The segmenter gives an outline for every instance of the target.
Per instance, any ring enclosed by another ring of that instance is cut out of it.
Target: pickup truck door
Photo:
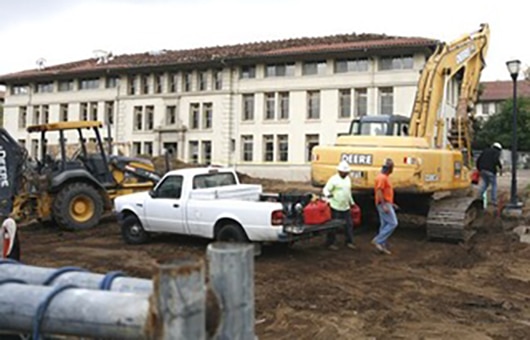
[[[183,180],[183,176],[179,175],[172,175],[165,178],[155,189],[150,198],[146,200],[144,204],[145,218],[148,226],[147,230],[158,232],[185,233],[185,227],[186,223],[185,218],[184,207],[182,204],[181,199]]]

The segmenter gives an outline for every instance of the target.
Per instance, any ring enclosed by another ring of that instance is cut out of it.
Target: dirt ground
[[[375,235],[375,228],[358,229],[354,239],[359,249],[353,250],[343,247],[336,252],[322,248],[322,239],[316,239],[295,245],[292,249],[281,247],[264,247],[262,255],[255,260],[256,333],[260,339],[530,339],[530,245],[519,242],[508,230],[517,224],[488,216],[478,223],[478,232],[468,245],[426,242],[425,231],[422,227],[400,226],[390,240],[391,256],[380,255],[373,250],[369,240]],[[115,223],[107,222],[95,229],[81,232],[62,232],[38,226],[30,226],[20,231],[21,236],[23,263],[51,267],[74,265],[102,273],[112,270],[125,270],[129,275],[149,278],[156,262],[187,256],[204,257],[207,241],[193,238],[166,235],[155,237],[148,245],[128,246],[121,240],[119,228]],[[506,185],[501,185],[502,190],[507,191]]]

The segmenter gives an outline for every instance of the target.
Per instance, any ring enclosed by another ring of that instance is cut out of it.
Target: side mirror
[[[149,196],[152,198],[156,198],[157,196],[156,192],[154,190],[150,190],[149,192]]]

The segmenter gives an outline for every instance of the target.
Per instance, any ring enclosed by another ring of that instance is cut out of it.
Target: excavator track
[[[467,242],[476,233],[472,228],[472,224],[476,219],[483,208],[482,200],[472,197],[447,197],[442,199],[433,201],[427,217],[427,238],[430,240],[439,240],[453,242]]]

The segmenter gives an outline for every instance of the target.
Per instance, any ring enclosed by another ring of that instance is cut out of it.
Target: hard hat
[[[492,147],[496,148],[500,150],[502,150],[502,145],[500,143],[496,142],[494,143],[493,143]]]
[[[337,170],[341,172],[349,172],[351,171],[349,165],[346,161],[341,161],[337,167]]]

